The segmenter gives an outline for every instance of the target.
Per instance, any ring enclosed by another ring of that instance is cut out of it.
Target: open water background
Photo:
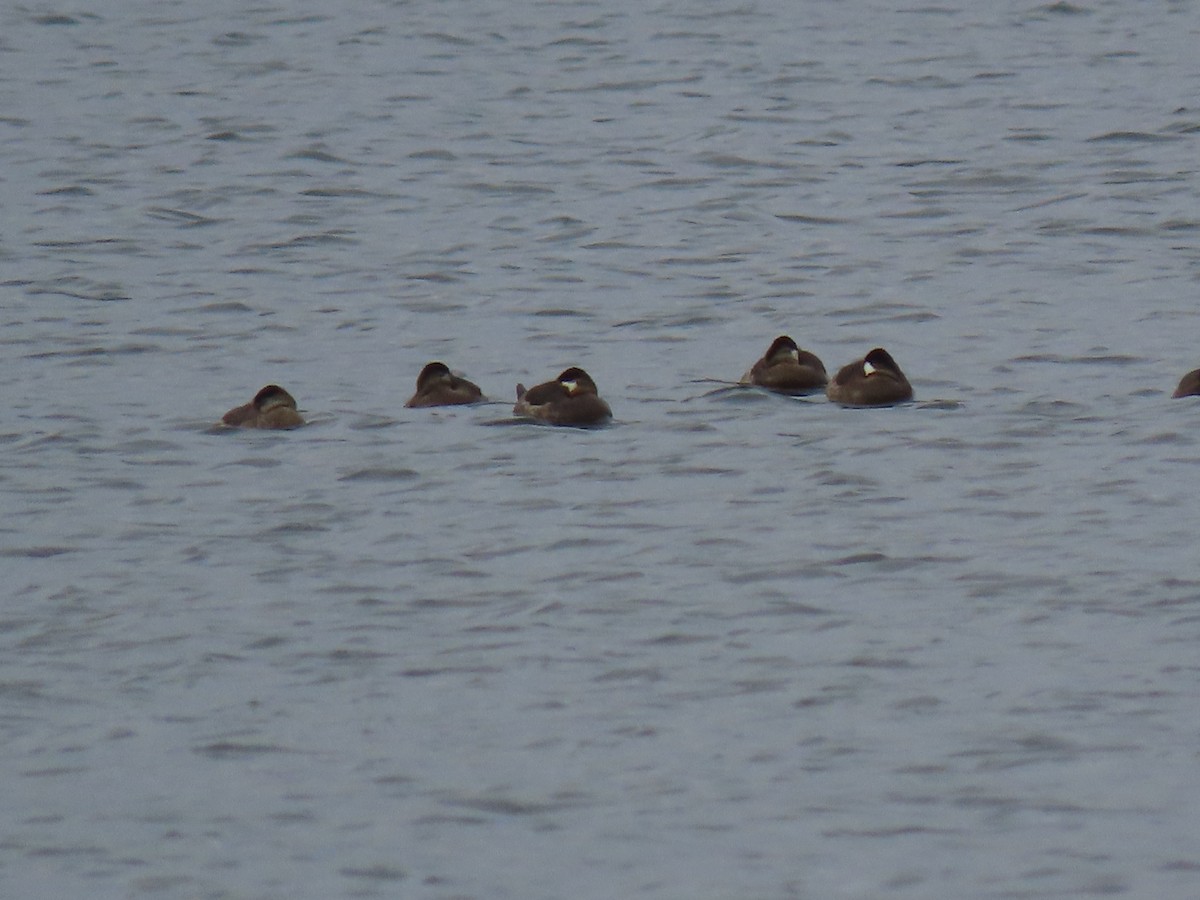
[[[1200,896],[1200,502],[1200,402],[1168,399],[1179,376],[1200,363],[1200,5],[1193,2],[587,2],[111,2],[0,7],[0,891],[4,897],[255,898],[988,898]],[[918,402],[880,411],[721,389],[785,332],[835,368],[881,343],[911,376]],[[617,415],[605,430],[506,427],[515,382],[542,382],[572,363],[588,368]],[[314,424],[292,433],[212,432],[210,424],[272,380],[290,388]],[[496,404],[441,411],[402,409],[421,365],[438,357],[479,383]]]

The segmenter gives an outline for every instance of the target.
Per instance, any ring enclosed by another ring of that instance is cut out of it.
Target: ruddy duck
[[[1177,388],[1172,396],[1176,398],[1195,395],[1200,395],[1200,369],[1196,369],[1186,374],[1181,380]]]
[[[416,385],[416,393],[404,404],[408,408],[415,408],[476,403],[484,399],[480,388],[472,382],[452,374],[445,364],[435,361],[426,365],[419,374]]]
[[[805,393],[825,387],[827,380],[826,370],[820,359],[812,353],[800,349],[791,337],[785,335],[776,338],[762,358],[755,363],[742,377],[741,383],[760,386],[776,392],[793,395]]]
[[[845,405],[860,406],[890,405],[909,400],[913,397],[912,387],[892,357],[883,348],[875,348],[862,359],[842,367],[828,384],[826,394],[831,401]]]
[[[571,367],[561,373],[555,381],[543,383],[527,390],[522,384],[517,384],[517,400],[512,412],[517,415],[532,417],[552,424],[565,425],[584,425],[595,424],[610,418],[612,414],[610,407],[598,394],[596,385],[588,374],[578,367]]]
[[[227,425],[248,428],[273,429],[287,429],[304,425],[305,421],[296,410],[296,401],[288,392],[278,385],[271,384],[261,389],[250,403],[230,410],[222,417],[222,423]]]

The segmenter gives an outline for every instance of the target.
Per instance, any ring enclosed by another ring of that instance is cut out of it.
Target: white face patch
[[[863,371],[865,376],[869,376],[875,373],[877,370],[870,362],[864,361],[863,366]]]
[[[789,351],[789,354],[794,361],[799,362],[799,352],[796,348]]]
[[[573,394],[577,391],[578,383],[573,380],[565,381],[559,382],[562,384],[569,394]]]

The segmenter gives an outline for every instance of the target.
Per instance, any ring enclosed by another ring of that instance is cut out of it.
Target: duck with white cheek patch
[[[594,425],[612,418],[611,408],[598,394],[597,388],[591,377],[581,368],[572,367],[565,370],[554,380],[527,389],[521,384],[516,385],[517,399],[513,409],[515,415],[531,418],[555,425]]]
[[[881,348],[875,348],[862,359],[842,367],[828,385],[826,391],[829,400],[847,406],[879,406],[892,405],[910,400],[913,396],[913,390],[906,377],[889,353]]]
[[[820,359],[813,353],[800,349],[791,336],[781,335],[772,343],[765,354],[743,376],[740,383],[759,386],[775,392],[791,395],[800,395],[824,388],[827,382],[826,370]]]

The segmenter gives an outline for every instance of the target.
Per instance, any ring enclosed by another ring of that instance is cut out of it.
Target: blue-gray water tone
[[[1181,374],[1200,365],[1200,9],[1195,2],[665,2],[108,2],[0,7],[0,572],[0,897],[271,900],[383,897],[494,900],[1191,897],[1200,896],[1200,500],[1200,399],[1169,399]],[[727,387],[784,332],[836,368],[884,345],[914,382],[915,403],[869,411]],[[616,414],[612,426],[588,430],[512,423],[515,384],[546,381],[571,364],[585,367]],[[213,423],[271,381],[292,391],[311,425],[288,433],[212,429]],[[423,364],[436,358],[481,385],[491,404],[442,410],[403,409]]]

